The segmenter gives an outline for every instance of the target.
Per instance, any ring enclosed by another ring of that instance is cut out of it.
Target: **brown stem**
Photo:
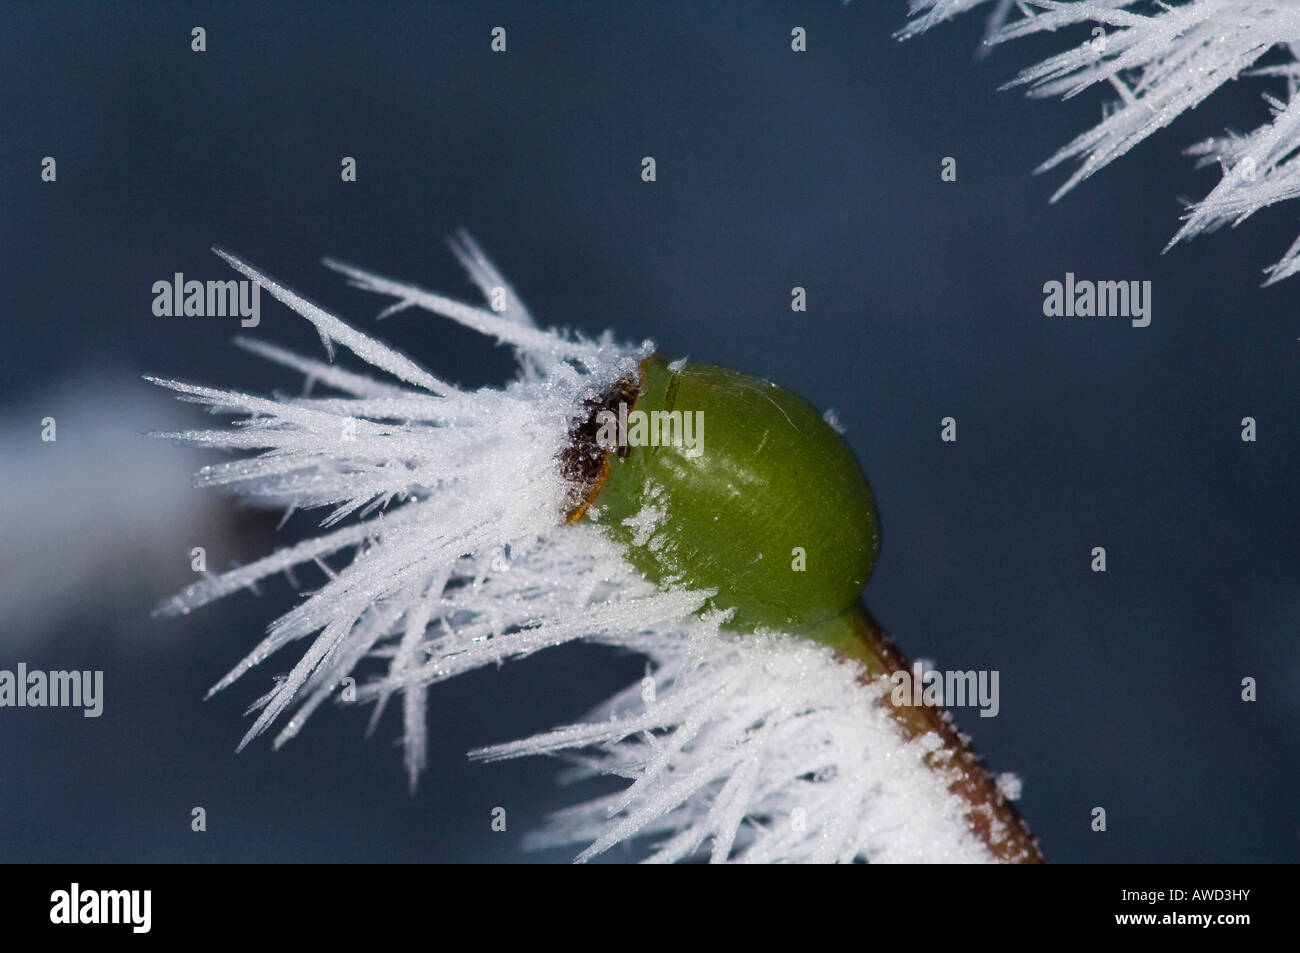
[[[943,744],[925,756],[927,764],[949,781],[948,789],[968,804],[966,817],[972,831],[999,861],[1007,863],[1045,863],[1046,859],[1014,805],[999,790],[996,781],[973,750],[969,738],[958,731],[949,712],[937,706],[895,704],[890,693],[881,698],[881,704],[888,706],[910,739],[935,731]],[[858,661],[865,668],[860,681],[866,684],[901,671],[911,673],[910,663],[894,644],[863,603],[859,603],[826,629],[819,639],[833,646],[840,654]]]

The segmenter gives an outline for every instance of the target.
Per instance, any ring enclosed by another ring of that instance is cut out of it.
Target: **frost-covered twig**
[[[1074,159],[1080,164],[1053,196],[1053,202],[1082,181],[1200,103],[1226,83],[1243,76],[1281,79],[1282,96],[1264,94],[1273,119],[1248,134],[1229,133],[1199,142],[1188,150],[1203,165],[1218,163],[1223,177],[1208,195],[1185,212],[1185,223],[1169,244],[1228,224],[1235,225],[1256,211],[1300,195],[1300,134],[1300,62],[1300,3],[1295,0],[1192,0],[1179,4],[1131,0],[1021,0],[1014,5],[1020,18],[995,26],[986,42],[994,44],[1033,34],[1093,23],[1093,30],[1072,47],[1020,73],[1008,86],[1027,86],[1030,96],[1070,98],[1095,85],[1107,86],[1116,95],[1099,124],[1068,143],[1039,167],[1040,172]],[[988,0],[910,0],[912,20],[899,34],[910,37]],[[1265,269],[1269,285],[1300,270],[1299,238],[1276,263]],[[1008,18],[1012,7],[999,0],[994,17]],[[1266,57],[1281,59],[1280,63],[1259,66]]]
[[[676,860],[706,853],[714,861],[974,861],[1038,859],[1037,850],[999,785],[937,712],[902,714],[889,703],[878,631],[845,631],[859,648],[841,652],[771,628],[741,636],[727,629],[735,609],[716,606],[717,590],[681,581],[657,586],[632,566],[624,549],[590,518],[570,525],[577,490],[563,472],[579,427],[604,396],[643,373],[652,344],[629,346],[541,329],[469,237],[461,234],[452,247],[495,308],[474,307],[337,261],[326,262],[356,285],[398,299],[385,313],[414,309],[443,315],[516,348],[520,377],[503,389],[464,390],[340,320],[229,253],[219,255],[315,325],[331,357],[337,344],[371,365],[370,375],[300,356],[260,341],[240,342],[251,352],[294,370],[328,393],[267,398],[170,380],[154,381],[216,412],[243,415],[234,427],[160,434],[192,444],[239,451],[234,459],[204,468],[198,479],[277,508],[326,510],[322,533],[253,563],[197,582],[160,607],[182,614],[280,572],[316,572],[318,586],[270,627],[269,635],[212,689],[220,690],[293,642],[307,643],[297,662],[254,707],[260,710],[241,747],[289,712],[275,743],[284,742],[355,673],[372,672],[357,695],[376,704],[372,728],[390,698],[401,696],[405,759],[412,786],[425,766],[427,692],[432,685],[464,672],[577,640],[622,647],[647,656],[654,674],[617,697],[592,721],[479,753],[485,759],[554,752],[578,761],[584,772],[627,778],[626,790],[559,814],[541,843],[588,843],[582,859],[635,837],[655,838],[652,860]],[[644,507],[629,520],[654,549],[681,517],[660,490],[648,487]]]

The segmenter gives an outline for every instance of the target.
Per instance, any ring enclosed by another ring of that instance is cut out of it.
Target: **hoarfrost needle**
[[[1280,80],[1282,93],[1262,95],[1272,120],[1243,135],[1232,131],[1200,141],[1185,150],[1203,166],[1218,164],[1222,178],[1201,201],[1190,205],[1183,216],[1184,224],[1165,249],[1181,240],[1239,223],[1260,209],[1300,196],[1300,97],[1300,3],[1295,0],[1192,0],[1179,4],[1129,0],[1017,0],[997,0],[990,15],[986,43],[995,44],[1034,34],[1092,23],[1092,32],[1082,41],[1022,72],[1008,86],[1026,86],[1031,96],[1070,98],[1093,86],[1107,87],[1116,95],[1103,112],[1102,121],[1067,144],[1037,169],[1041,172],[1074,159],[1080,164],[1053,196],[1054,200],[1199,104],[1225,84],[1244,76]],[[911,21],[897,35],[907,39],[963,12],[994,0],[910,0]],[[1265,269],[1268,285],[1300,272],[1300,242],[1298,238],[1277,262]]]

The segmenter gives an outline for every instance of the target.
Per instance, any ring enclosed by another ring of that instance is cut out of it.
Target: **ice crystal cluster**
[[[212,690],[224,688],[274,654],[298,644],[295,664],[255,705],[258,714],[240,747],[278,721],[277,744],[291,738],[349,675],[358,678],[358,698],[374,701],[372,726],[391,699],[401,705],[406,765],[413,785],[426,764],[426,692],[457,674],[580,639],[619,647],[647,657],[654,691],[637,682],[586,723],[475,753],[486,759],[542,754],[564,755],[583,773],[627,779],[622,792],[562,811],[534,842],[580,845],[584,860],[622,842],[644,837],[650,860],[671,861],[705,856],[715,861],[988,861],[991,855],[968,830],[962,805],[922,760],[937,738],[906,739],[877,697],[886,687],[860,685],[856,668],[807,641],[776,632],[740,637],[725,632],[725,615],[704,610],[712,591],[658,588],[636,573],[597,524],[563,525],[571,494],[557,463],[584,404],[630,373],[652,349],[542,329],[469,237],[461,234],[452,248],[494,308],[472,306],[327,259],[355,285],[396,299],[384,314],[413,308],[448,317],[516,349],[519,376],[502,389],[462,390],[226,253],[221,257],[316,326],[330,361],[295,355],[263,341],[243,340],[240,345],[305,377],[303,396],[266,397],[158,379],[181,396],[237,418],[231,426],[161,436],[237,452],[233,459],[203,468],[198,481],[286,511],[322,509],[321,533],[233,571],[205,577],[167,602],[162,611],[184,613],[278,573],[290,573],[305,595]],[[662,499],[638,516],[649,533],[674,516]],[[349,351],[369,368],[363,373],[332,362],[336,348]]]
[[[974,7],[991,4],[987,41],[994,44],[1034,34],[1087,25],[1091,30],[1073,36],[1079,42],[1021,73],[1008,86],[1025,86],[1032,96],[1069,98],[1099,84],[1114,93],[1097,125],[1069,142],[1039,167],[1040,172],[1074,160],[1078,166],[1053,196],[1054,200],[1214,93],[1220,86],[1243,76],[1277,80],[1277,92],[1263,94],[1268,119],[1247,133],[1231,131],[1193,144],[1187,151],[1202,166],[1218,165],[1222,179],[1205,197],[1185,210],[1183,225],[1168,244],[1240,222],[1258,210],[1300,196],[1300,96],[1300,0],[1188,0],[1182,3],[1160,3],[1147,0],[1017,0],[910,0],[912,19],[900,35],[913,36]],[[1300,238],[1266,271],[1267,285],[1300,272]]]

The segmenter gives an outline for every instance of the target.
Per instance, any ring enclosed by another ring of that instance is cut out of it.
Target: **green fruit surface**
[[[852,605],[872,573],[879,551],[880,537],[876,506],[865,476],[845,441],[808,402],[768,381],[721,367],[688,365],[675,371],[657,353],[645,362],[642,389],[631,410],[703,412],[702,452],[692,457],[685,446],[630,446],[624,455],[609,453],[610,472],[588,515],[626,548],[630,562],[655,583],[717,590],[712,606],[735,611],[728,627],[747,632],[762,627],[785,630],[812,625],[838,615]]]

